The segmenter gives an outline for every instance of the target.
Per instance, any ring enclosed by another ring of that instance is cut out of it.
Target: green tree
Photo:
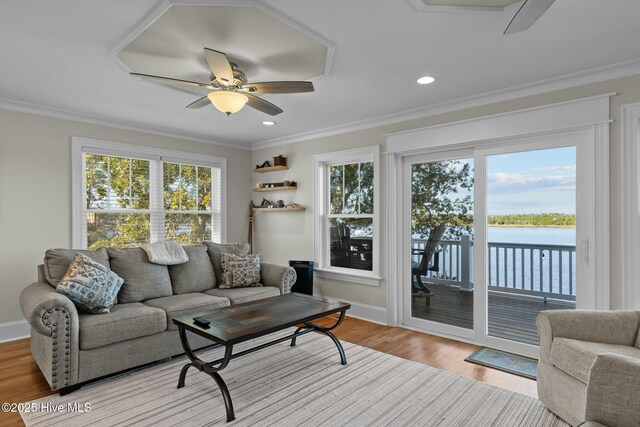
[[[450,160],[413,164],[412,169],[412,234],[418,234],[423,238],[428,237],[430,230],[442,223],[446,223],[448,227],[445,232],[444,238],[455,238],[472,232],[473,218],[473,179],[472,175],[473,171],[470,163],[462,160]]]

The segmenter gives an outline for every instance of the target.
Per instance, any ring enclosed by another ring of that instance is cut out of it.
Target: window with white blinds
[[[79,186],[74,218],[74,245],[92,249],[103,246],[116,247],[128,247],[161,240],[174,240],[186,245],[197,244],[203,241],[223,241],[223,173],[224,159],[205,156],[202,162],[189,153],[180,158],[180,153],[170,152],[171,156],[150,154],[150,149],[142,146],[137,154],[134,146],[128,146],[124,149],[112,149],[112,143],[93,141],[83,144],[84,139],[74,139],[74,156],[78,156],[79,174],[74,169],[74,185]]]

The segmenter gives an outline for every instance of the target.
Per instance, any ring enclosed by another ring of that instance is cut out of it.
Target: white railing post
[[[461,247],[461,260],[460,258],[461,265],[461,269],[460,286],[462,290],[471,291],[473,288],[473,284],[471,280],[472,263],[471,262],[471,252],[470,235],[462,235],[460,243]]]

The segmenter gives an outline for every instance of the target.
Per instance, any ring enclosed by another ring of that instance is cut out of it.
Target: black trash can
[[[308,295],[313,295],[313,261],[307,261],[289,260],[289,266],[295,269],[297,274],[297,278],[295,283],[292,288],[292,292],[295,292]]]

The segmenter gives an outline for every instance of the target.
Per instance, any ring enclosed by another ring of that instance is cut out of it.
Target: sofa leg
[[[59,389],[58,392],[60,396],[63,396],[69,394],[80,389],[81,387],[81,385],[80,384],[76,384],[74,385],[69,386]]]

